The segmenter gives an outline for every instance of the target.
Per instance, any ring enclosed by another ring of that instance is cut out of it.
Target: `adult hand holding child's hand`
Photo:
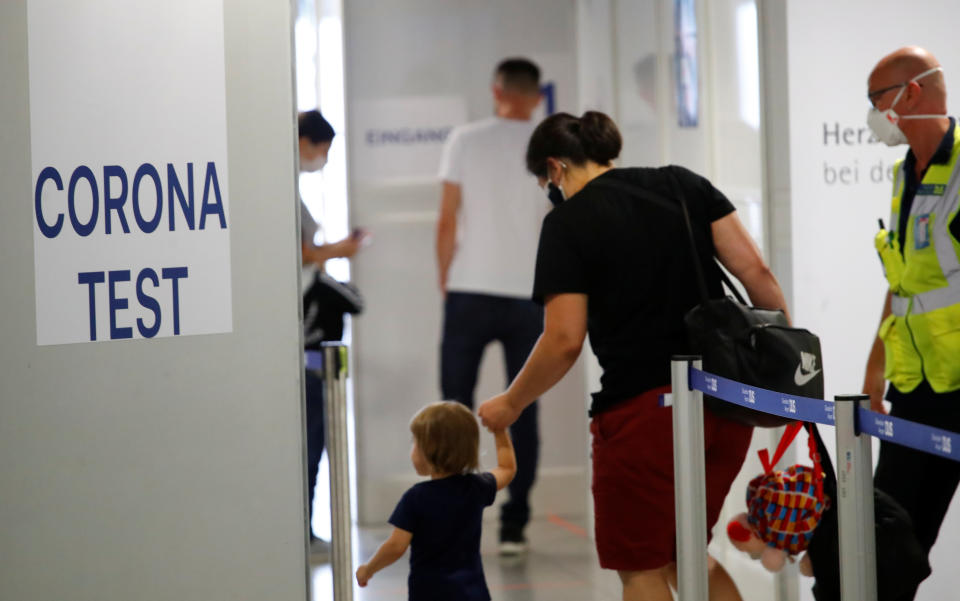
[[[510,401],[506,393],[502,393],[481,404],[478,410],[478,416],[480,417],[482,424],[492,432],[505,429],[514,423],[519,416],[521,411],[516,409]]]

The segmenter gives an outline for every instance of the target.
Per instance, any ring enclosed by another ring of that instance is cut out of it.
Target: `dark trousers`
[[[441,391],[444,399],[457,401],[474,409],[474,392],[483,353],[488,344],[495,341],[501,342],[504,352],[508,386],[521,369],[543,330],[543,309],[531,300],[471,293],[449,292],[446,297],[441,348]],[[526,408],[510,429],[517,459],[517,474],[508,487],[509,499],[503,506],[501,512],[501,526],[505,529],[522,529],[530,519],[529,494],[535,480],[539,451],[538,406],[536,402]]]
[[[324,399],[325,391],[323,379],[307,369],[305,379],[305,393],[307,432],[307,465],[309,496],[309,514],[310,520],[308,527],[312,535],[313,504],[318,473],[319,464],[321,460],[325,443]]]
[[[918,540],[925,551],[929,552],[935,541],[960,479],[960,463],[881,440],[879,457],[874,479],[874,486],[890,494],[910,515]],[[955,432],[960,432],[960,403],[955,399],[938,399],[931,390],[928,395],[912,393],[892,403],[891,416]],[[916,594],[915,590],[897,601],[911,601]]]

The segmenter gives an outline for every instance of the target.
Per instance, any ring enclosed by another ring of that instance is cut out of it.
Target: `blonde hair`
[[[479,429],[476,418],[468,408],[458,402],[444,401],[429,404],[418,412],[413,418],[410,424],[410,429],[417,445],[424,457],[437,472],[450,475],[461,474],[476,470],[478,466]]]

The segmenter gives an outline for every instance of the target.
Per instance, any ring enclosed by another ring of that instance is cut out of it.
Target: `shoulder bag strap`
[[[701,291],[701,296],[706,301],[709,297],[707,291],[704,274],[697,250],[691,221],[684,193],[671,167],[666,167],[666,171],[670,180],[673,190],[681,205],[685,221],[688,237],[693,255],[694,265],[698,278]],[[737,301],[744,305],[748,304],[731,281],[724,270],[717,264],[714,256],[714,265],[719,273],[721,279],[737,300]]]
[[[670,167],[667,167],[663,170],[666,172],[672,188],[681,206],[695,271],[697,275],[698,283],[702,299],[705,303],[709,298],[708,291],[704,274],[695,240],[693,229],[685,197],[675,175]]]
[[[702,265],[699,258],[685,198],[675,176],[670,167],[665,167],[673,191],[679,201],[679,210],[684,215],[685,228],[687,232],[702,300],[708,300],[709,296]],[[674,212],[678,210],[677,204],[652,191],[635,184],[613,179],[597,179],[591,180],[590,185],[617,189],[642,198]],[[742,304],[747,304],[724,270],[716,265],[721,279],[738,301]]]

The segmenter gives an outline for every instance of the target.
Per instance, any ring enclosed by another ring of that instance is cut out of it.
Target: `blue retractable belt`
[[[829,425],[835,424],[833,403],[818,399],[790,395],[744,384],[691,367],[690,372],[690,383],[692,388],[725,401],[763,412],[801,421],[806,421]]]
[[[814,422],[826,425],[835,425],[834,404],[825,400],[794,396],[744,384],[691,367],[690,372],[691,388],[728,402],[767,413],[802,421]],[[857,408],[857,433],[864,433],[879,439],[956,461],[960,461],[960,434],[924,425],[861,408]]]
[[[960,461],[960,457],[954,454],[953,448],[960,444],[960,434],[916,423],[858,407],[857,419],[859,431],[883,440],[956,461]]]
[[[312,370],[314,371],[323,369],[323,352],[307,350],[305,353],[305,369]]]

